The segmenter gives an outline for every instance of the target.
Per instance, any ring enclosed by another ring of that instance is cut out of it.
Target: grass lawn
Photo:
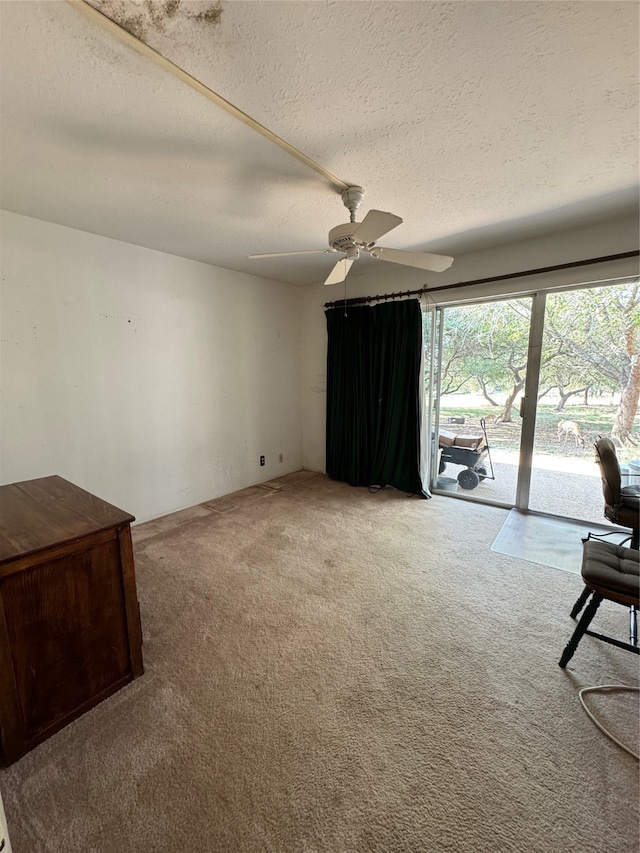
[[[612,405],[567,406],[561,413],[555,410],[555,404],[540,403],[538,407],[536,422],[535,452],[543,454],[593,458],[593,444],[598,436],[609,436],[617,407]],[[442,427],[465,434],[480,434],[480,419],[499,414],[502,407],[469,405],[462,395],[459,403],[450,396],[441,408],[440,421]],[[486,424],[490,447],[518,450],[520,445],[521,418],[514,406],[512,423]],[[631,459],[640,459],[640,415],[636,415],[633,439],[625,448],[617,450],[619,460],[623,465]],[[576,445],[573,436],[569,435],[565,444],[563,436],[558,440],[557,427],[560,420],[576,421],[585,440],[584,447]],[[465,425],[447,424],[446,418],[465,416]]]

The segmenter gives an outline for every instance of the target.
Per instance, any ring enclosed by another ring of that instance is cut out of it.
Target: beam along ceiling
[[[480,238],[487,244],[629,212],[638,201],[638,4],[623,2],[221,2],[91,0],[94,5],[178,65],[344,181],[367,190],[358,219],[370,208],[392,211],[405,221],[382,241],[393,248],[457,253]],[[321,283],[337,257],[320,255],[250,260],[249,253],[325,248],[328,229],[349,219],[336,187],[111,35],[65,2],[0,2],[1,120],[1,206],[9,210],[220,266],[297,284]],[[361,273],[382,262],[364,258],[357,265]]]

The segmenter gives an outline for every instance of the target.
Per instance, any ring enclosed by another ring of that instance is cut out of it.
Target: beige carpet
[[[14,853],[258,853],[411,853],[452,852],[630,853],[638,847],[638,763],[603,736],[578,705],[579,687],[607,683],[637,684],[638,658],[586,637],[566,672],[556,663],[574,625],[567,614],[582,587],[578,577],[490,551],[507,512],[445,497],[425,501],[388,490],[376,493],[304,474],[136,528],[135,549],[145,642],[146,674],[0,774]],[[638,743],[638,697],[621,694],[591,699],[598,713],[630,743]],[[623,608],[603,604],[598,624],[625,637],[627,617]]]

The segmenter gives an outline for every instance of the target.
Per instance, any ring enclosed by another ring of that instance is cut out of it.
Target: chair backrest
[[[621,497],[621,472],[614,444],[609,438],[599,438],[595,444],[596,455],[601,474],[603,492],[605,503],[610,506],[615,506],[620,503]]]

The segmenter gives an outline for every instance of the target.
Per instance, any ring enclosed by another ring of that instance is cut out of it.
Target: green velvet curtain
[[[403,300],[367,307],[334,307],[326,310],[328,339],[327,382],[327,435],[326,468],[328,476],[357,486],[391,486],[410,493],[425,495],[420,474],[420,395],[424,393],[422,370],[422,313],[418,300]]]

